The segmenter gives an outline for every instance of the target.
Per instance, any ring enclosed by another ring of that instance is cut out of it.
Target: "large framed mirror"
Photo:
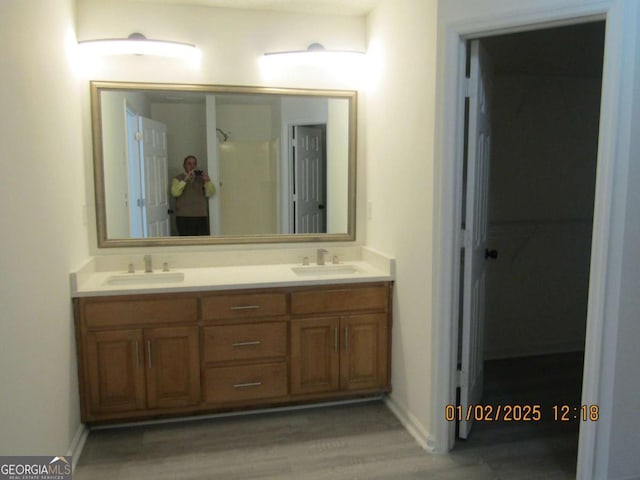
[[[355,241],[356,132],[357,96],[356,91],[292,89],[255,87],[91,81],[91,95],[97,230],[99,247],[109,247],[339,241]],[[189,226],[195,222],[199,225],[197,231]]]

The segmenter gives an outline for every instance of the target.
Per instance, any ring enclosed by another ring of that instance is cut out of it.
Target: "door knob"
[[[485,249],[485,259],[490,259],[488,258],[497,259],[498,257],[498,251],[494,249],[494,250]]]

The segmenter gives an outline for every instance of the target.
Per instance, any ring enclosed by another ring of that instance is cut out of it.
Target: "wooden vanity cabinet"
[[[76,330],[78,337],[82,411],[83,421],[88,421],[143,416],[191,407],[200,403],[200,368],[199,335],[197,324],[197,300],[193,298],[138,297],[105,297],[89,299],[76,299]]]
[[[149,294],[75,298],[74,302],[82,413],[82,422],[108,422],[272,406],[376,394],[390,391],[389,369],[391,316],[390,303],[391,282],[345,285],[289,287],[264,289],[162,294]]]
[[[331,287],[305,291],[293,292],[291,298],[291,395],[317,394],[333,392],[370,391],[389,391],[389,285]]]
[[[284,291],[263,293],[221,293],[204,296],[202,300],[202,326],[204,403],[212,407],[219,406],[255,404],[288,399],[288,294]]]

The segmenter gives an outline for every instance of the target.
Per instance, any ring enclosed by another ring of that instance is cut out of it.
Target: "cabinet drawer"
[[[205,372],[205,402],[210,403],[227,403],[231,402],[280,397],[287,395],[287,362],[278,362],[269,364],[238,366],[208,368]]]
[[[363,310],[387,310],[388,306],[388,288],[383,285],[381,285],[354,288],[350,287],[329,289],[325,290],[312,290],[291,293],[291,314],[306,314],[338,312],[345,312]]]
[[[236,318],[252,318],[256,317],[285,315],[287,311],[286,293],[258,293],[256,294],[243,294],[221,295],[209,296],[202,298],[202,310],[203,320],[231,319]]]
[[[287,322],[267,322],[265,323],[224,325],[203,327],[204,337],[204,362],[210,362],[244,360],[273,357],[284,357],[287,353]]]
[[[129,325],[143,325],[161,323],[197,322],[197,300],[193,298],[183,298],[181,299],[164,299],[101,301],[92,301],[84,304],[84,316],[87,328],[107,327]]]

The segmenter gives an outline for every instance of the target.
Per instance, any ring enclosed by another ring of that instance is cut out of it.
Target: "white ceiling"
[[[378,4],[380,0],[128,0],[130,1],[185,5],[193,5],[242,9],[263,10],[285,12],[315,14],[327,14],[353,16],[362,16],[366,15]]]

